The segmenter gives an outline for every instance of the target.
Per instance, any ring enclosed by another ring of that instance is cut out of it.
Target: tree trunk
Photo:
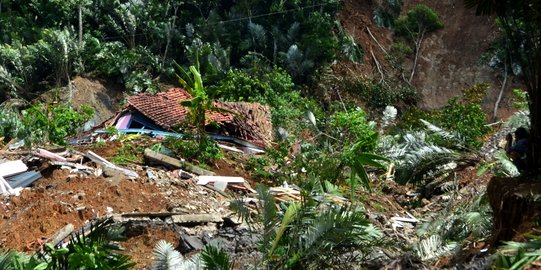
[[[541,89],[535,89],[535,92],[530,91],[530,101],[529,105],[531,125],[529,142],[530,144],[530,157],[529,161],[530,165],[530,170],[533,174],[538,175],[541,167],[541,124],[540,120],[541,114],[541,103],[540,105],[539,100],[541,93]]]
[[[79,40],[79,46],[81,47],[83,43],[83,31],[82,14],[82,4],[79,3],[77,7],[78,9],[78,24],[79,30],[78,34]]]
[[[176,17],[178,9],[178,6],[176,5],[172,8],[174,8],[174,12],[172,22],[167,32],[167,40],[165,49],[162,61],[162,66],[165,66],[165,63],[168,52],[168,49],[170,45],[171,41],[171,30],[175,28]]]
[[[418,58],[420,53],[422,42],[424,36],[425,30],[421,31],[418,39],[415,43],[415,55],[414,62],[412,68],[412,69],[408,82],[409,83],[411,84],[412,81],[415,73],[416,65],[417,67]]]
[[[496,121],[497,117],[497,113],[503,94],[504,91],[506,87],[508,75],[508,66],[506,62],[504,65],[504,80],[503,80],[499,95],[495,103],[493,114],[493,121]]]

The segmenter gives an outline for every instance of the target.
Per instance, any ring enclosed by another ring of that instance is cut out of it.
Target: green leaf
[[[280,240],[287,228],[289,224],[295,217],[300,208],[299,204],[294,202],[288,206],[288,207],[282,219],[282,221],[279,229],[278,230],[274,240],[273,241],[272,246],[268,254],[271,256],[278,245],[278,244]]]
[[[480,176],[486,172],[486,171],[490,169],[495,165],[492,163],[487,163],[489,164],[485,164],[481,166],[478,170],[476,174],[476,176]]]
[[[370,153],[362,153],[357,155],[358,160],[361,164],[366,165],[373,166],[373,167],[385,169],[386,167],[387,166],[383,164],[376,161],[381,161],[390,162],[391,160],[382,156]]]

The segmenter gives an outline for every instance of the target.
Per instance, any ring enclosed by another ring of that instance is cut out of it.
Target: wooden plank
[[[85,170],[94,171],[94,168],[93,168],[83,165],[77,163],[69,162],[54,161],[50,162],[51,165],[60,166],[64,166],[79,170]]]
[[[419,222],[419,220],[415,218],[411,218],[397,217],[391,217],[391,220],[400,222],[417,223]]]
[[[96,163],[100,165],[108,168],[112,170],[117,171],[123,174],[132,179],[139,178],[139,175],[134,171],[122,168],[121,168],[110,162],[100,156],[89,150],[86,155],[87,157]]]
[[[182,169],[198,175],[215,175],[214,172],[209,171],[184,161],[179,160],[157,152],[150,149],[146,148],[144,152],[144,155],[147,161],[151,164],[158,164],[163,165],[170,168],[178,169]]]
[[[244,154],[244,151],[241,150],[237,148],[228,146],[221,144],[217,144],[218,146],[219,147],[226,150],[238,153]]]
[[[101,165],[104,165],[110,167],[115,167],[117,166],[110,162],[93,152],[89,150],[88,149],[86,156],[93,161]]]
[[[74,231],[74,229],[75,229],[73,224],[68,224],[62,228],[53,235],[48,242],[54,246],[60,243]]]
[[[142,212],[138,213],[123,213],[122,212],[121,217],[129,218],[130,217],[148,217],[152,218],[159,217],[168,217],[176,215],[184,215],[187,213],[181,212]]]
[[[33,153],[38,156],[52,160],[64,162],[68,160],[67,159],[61,156],[51,152],[44,149],[38,148]]]

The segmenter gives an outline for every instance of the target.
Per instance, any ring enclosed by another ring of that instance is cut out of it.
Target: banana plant
[[[234,114],[236,113],[232,111],[215,105],[214,98],[218,91],[211,92],[206,88],[204,86],[201,73],[197,64],[197,67],[193,65],[189,67],[189,72],[177,64],[176,65],[177,69],[183,74],[181,76],[177,74],[178,82],[189,92],[193,99],[183,101],[179,104],[190,109],[188,114],[196,130],[199,140],[201,140],[203,136],[207,122],[206,116],[207,112],[216,112]]]

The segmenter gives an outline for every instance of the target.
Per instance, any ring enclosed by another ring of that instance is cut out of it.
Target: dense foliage
[[[266,1],[261,0],[239,1],[234,3],[215,1],[155,1],[151,0],[129,1],[120,0],[108,1],[42,1],[27,0],[2,2],[0,12],[0,56],[0,74],[3,99],[20,95],[28,98],[30,93],[43,90],[41,85],[58,86],[60,82],[66,83],[73,74],[103,74],[117,79],[133,92],[156,91],[155,79],[171,77],[174,73],[171,63],[175,61],[186,66],[195,62],[196,57],[201,56],[201,72],[211,78],[210,83],[226,76],[229,67],[240,67],[245,59],[255,54],[286,70],[296,82],[306,82],[316,68],[335,59],[342,52],[355,58],[356,45],[334,20],[341,1],[327,0],[315,3],[311,1]],[[80,9],[82,17],[77,16]]]
[[[66,143],[64,138],[77,134],[81,126],[93,116],[94,112],[92,108],[88,106],[83,106],[77,111],[66,105],[52,105],[48,106],[40,103],[36,103],[30,107],[21,111],[15,106],[6,104],[0,108],[1,113],[0,122],[0,134],[6,142],[12,139],[24,139],[27,145],[36,144],[41,144],[50,142],[62,145]]]

